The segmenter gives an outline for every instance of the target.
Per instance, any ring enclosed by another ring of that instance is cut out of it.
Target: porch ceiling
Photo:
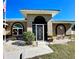
[[[60,10],[20,10],[22,14],[26,17],[28,13],[29,14],[52,14],[52,17],[59,13]]]

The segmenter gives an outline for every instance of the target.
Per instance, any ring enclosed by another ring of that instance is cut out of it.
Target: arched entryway
[[[12,35],[15,36],[22,36],[23,32],[23,25],[20,23],[14,23],[12,26]]]
[[[64,25],[62,24],[58,24],[56,27],[56,35],[65,35],[66,33],[66,29]]]
[[[42,16],[37,16],[36,18],[35,16],[34,22],[32,24],[32,28],[34,35],[35,33],[36,39],[37,40],[47,40],[47,22],[46,22],[44,17]]]

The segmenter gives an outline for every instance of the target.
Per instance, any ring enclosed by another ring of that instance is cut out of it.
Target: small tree
[[[35,37],[34,33],[33,33],[29,31],[28,32],[24,32],[23,34],[23,38],[26,43],[26,44],[31,45],[32,43],[35,39]]]

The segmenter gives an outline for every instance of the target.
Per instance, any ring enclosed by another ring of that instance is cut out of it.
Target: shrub
[[[15,38],[17,37],[12,37],[11,41],[12,39],[13,41],[18,39]]]
[[[31,45],[34,40],[35,40],[35,36],[34,33],[33,33],[29,31],[28,32],[24,32],[23,35],[23,39],[26,43],[27,45]]]

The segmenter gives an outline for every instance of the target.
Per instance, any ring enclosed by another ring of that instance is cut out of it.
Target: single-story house
[[[65,20],[61,21],[54,21],[54,18],[52,21],[52,19],[55,15],[59,13],[60,10],[20,10],[20,11],[24,16],[25,18],[20,19],[22,18],[18,19],[20,18],[16,19],[17,18],[13,19],[6,19],[6,24],[9,24],[5,27],[4,25],[4,27],[6,30],[7,32],[7,30],[10,31],[7,35],[9,37],[18,36],[22,36],[23,32],[26,31],[30,31],[34,33],[36,37],[36,40],[47,40],[49,35],[50,36],[64,35],[67,36],[65,35],[70,35],[71,31],[75,29],[75,23],[74,21],[63,21]],[[72,29],[73,27],[74,29]]]

